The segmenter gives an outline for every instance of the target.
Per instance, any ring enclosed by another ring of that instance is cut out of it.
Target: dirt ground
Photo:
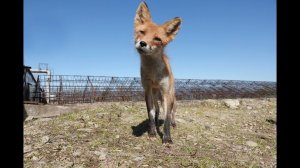
[[[117,102],[95,103],[82,109],[64,113],[55,117],[37,118],[28,118],[24,123],[24,167],[28,168],[37,167],[47,167],[51,168],[66,167],[147,167],[163,168],[168,167],[206,167],[210,168],[229,167],[239,168],[244,167],[276,167],[276,98],[263,98],[259,99],[234,99],[187,101],[178,101],[176,117],[177,127],[171,129],[171,134],[174,144],[168,147],[162,144],[161,134],[157,135],[156,139],[150,140],[147,133],[148,125],[146,107],[144,102]],[[160,128],[162,132],[163,122],[162,118]]]

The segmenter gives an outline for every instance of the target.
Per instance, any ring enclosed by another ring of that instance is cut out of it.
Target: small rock
[[[187,135],[186,139],[189,140],[194,139],[194,136],[190,135]]]
[[[143,149],[139,146],[134,147],[133,149],[139,150]]]
[[[95,153],[98,157],[99,155],[99,160],[103,161],[101,160],[106,160],[107,150],[106,148],[102,148],[101,151],[94,151],[94,155]]]
[[[31,145],[25,145],[24,148],[24,153],[27,153],[31,151],[32,149]]]
[[[42,143],[44,144],[50,141],[48,140],[50,139],[49,136],[44,136],[40,139],[42,139]]]
[[[250,110],[254,109],[250,106],[247,106],[248,111],[249,110]]]
[[[100,156],[102,152],[98,151],[94,151],[94,154],[98,156]]]
[[[121,136],[118,135],[116,135],[115,138],[117,139]]]
[[[101,153],[99,157],[100,162],[101,161],[106,159],[106,154],[105,153]]]
[[[240,104],[239,100],[235,99],[227,99],[225,100],[224,101],[225,105],[230,108],[233,109],[239,108],[238,107]]]
[[[251,147],[256,147],[258,144],[255,142],[251,141],[247,141],[246,144],[247,145]]]
[[[32,159],[33,161],[37,161],[39,159],[35,156],[33,156]]]
[[[210,130],[212,128],[208,125],[206,125],[204,126],[206,130]]]
[[[144,157],[136,157],[132,160],[136,161],[140,161],[144,159]]]
[[[81,155],[81,151],[80,150],[76,150],[73,154],[74,157],[76,157]]]

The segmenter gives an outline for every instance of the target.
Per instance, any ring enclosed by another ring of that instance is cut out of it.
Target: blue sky
[[[183,21],[181,28],[175,39],[166,48],[166,52],[169,57],[175,78],[182,79],[217,79],[263,81],[276,81],[276,0],[190,0],[186,1],[162,0],[147,0],[148,5],[154,22],[161,24],[177,16],[181,17]],[[38,68],[38,63],[48,63],[49,68],[57,75],[84,75],[105,76],[140,77],[140,59],[134,47],[133,32],[133,19],[140,0],[24,0],[24,64],[33,68]]]

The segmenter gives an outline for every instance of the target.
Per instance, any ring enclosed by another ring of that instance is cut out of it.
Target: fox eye
[[[162,42],[162,40],[160,38],[156,37],[153,39],[158,42]]]
[[[140,34],[145,35],[145,31],[139,31]]]

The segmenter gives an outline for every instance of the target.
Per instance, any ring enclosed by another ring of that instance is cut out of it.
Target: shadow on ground
[[[149,130],[149,119],[147,119],[145,120],[136,126],[131,126],[133,132],[132,133],[134,136],[139,137],[143,135],[143,134]],[[163,135],[159,128],[159,127],[163,125],[164,120],[160,119],[159,120],[159,126],[157,126],[157,132],[162,139],[162,137]]]

